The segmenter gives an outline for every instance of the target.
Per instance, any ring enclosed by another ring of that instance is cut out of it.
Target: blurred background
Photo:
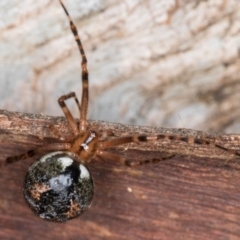
[[[240,133],[240,1],[232,0],[210,0],[206,1],[194,0],[94,0],[63,0],[78,29],[87,56],[90,76],[90,98],[89,119],[101,120],[129,124],[179,128],[190,128],[199,130],[232,133]],[[0,0],[0,108],[5,110],[63,116],[63,114],[57,103],[58,97],[71,91],[75,91],[80,99],[81,95],[81,77],[79,52],[70,30],[68,21],[58,1],[46,0],[37,1],[31,0]],[[69,106],[78,118],[78,112],[73,101],[68,101]]]

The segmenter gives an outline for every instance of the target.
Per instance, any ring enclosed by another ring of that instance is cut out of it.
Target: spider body
[[[40,217],[46,220],[57,222],[63,222],[77,217],[83,213],[90,205],[93,199],[94,191],[93,181],[90,172],[84,164],[88,162],[95,157],[98,146],[98,136],[96,132],[90,131],[85,131],[80,133],[70,141],[70,146],[69,151],[58,151],[47,154],[42,157],[31,166],[29,168],[24,181],[23,192],[25,198],[32,211]]]
[[[75,156],[72,152],[64,151],[59,151],[47,154],[42,157],[31,166],[30,167],[26,175],[24,182],[24,188],[23,190],[24,196],[29,206],[33,212],[43,219],[58,222],[66,221],[77,217],[83,213],[88,208],[92,201],[94,192],[93,180],[89,171],[83,163],[79,162],[79,158]]]
[[[76,137],[73,141],[71,145],[71,152],[73,152],[77,154],[80,159],[84,159],[85,164],[95,157],[98,147],[98,134],[94,131],[85,131]]]
[[[101,139],[98,133],[90,129],[87,120],[88,98],[89,98],[88,87],[88,80],[87,59],[76,28],[71,19],[63,3],[59,0],[69,20],[71,30],[77,43],[82,60],[81,64],[82,72],[82,91],[81,106],[74,91],[62,96],[57,100],[65,116],[71,132],[70,136],[62,136],[54,125],[50,125],[49,129],[58,140],[54,140],[50,143],[39,147],[17,156],[8,157],[5,162],[5,165],[26,159],[40,153],[47,152],[48,154],[44,155],[30,167],[25,179],[23,192],[26,200],[32,211],[42,218],[52,221],[61,222],[78,217],[89,207],[93,199],[94,189],[92,178],[90,173],[85,165],[98,157],[106,159],[120,163],[130,167],[137,166],[149,163],[154,163],[174,157],[174,154],[158,158],[135,161],[130,160],[107,151],[107,149],[115,147],[123,144],[145,142],[149,141],[154,142],[163,140],[184,142],[190,144],[211,145],[222,150],[232,153],[239,157],[240,154],[235,151],[227,149],[206,138],[197,138],[178,135],[167,135],[162,134],[156,135],[141,135],[137,134],[130,136],[121,137],[109,139]],[[65,102],[65,101],[71,98],[75,99],[80,114],[78,123],[73,117]]]

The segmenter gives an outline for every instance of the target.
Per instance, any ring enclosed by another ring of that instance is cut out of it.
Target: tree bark
[[[111,161],[97,162],[93,160],[88,165],[95,182],[95,196],[91,207],[79,218],[64,224],[55,224],[44,221],[33,214],[25,202],[22,195],[22,183],[28,168],[39,156],[33,157],[1,168],[0,181],[1,202],[0,207],[0,239],[31,239],[33,235],[35,240],[44,238],[51,239],[62,238],[73,239],[125,239],[238,239],[240,232],[239,221],[240,211],[238,178],[240,177],[238,160],[233,155],[209,145],[188,144],[175,141],[164,140],[156,142],[140,144],[128,144],[114,150],[115,153],[132,160],[140,160],[175,155],[175,157],[156,164],[144,165],[140,167],[130,168]],[[0,163],[4,163],[6,157],[16,155],[48,143],[57,141],[48,129],[49,124],[54,124],[65,137],[71,132],[65,118],[21,113],[15,113],[1,110],[0,115]],[[105,133],[105,138],[112,138],[139,133],[144,134],[172,134],[184,136],[206,137],[219,144],[232,149],[239,149],[239,135],[230,135],[196,131],[188,129],[169,129],[149,127],[129,126],[120,124],[96,121],[90,121],[90,128]]]

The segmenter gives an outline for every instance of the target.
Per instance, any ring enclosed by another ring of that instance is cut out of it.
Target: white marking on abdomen
[[[90,178],[90,174],[88,170],[84,165],[80,164],[79,167],[81,173],[80,174],[80,178],[85,178],[89,179]]]
[[[69,157],[61,157],[57,160],[64,166],[62,167],[66,168],[72,164],[73,162],[73,160]]]

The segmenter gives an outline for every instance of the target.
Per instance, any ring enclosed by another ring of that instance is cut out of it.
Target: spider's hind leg
[[[23,160],[30,157],[34,156],[37,152],[36,150],[30,150],[22,154],[15,156],[7,157],[4,163],[3,164],[3,165],[7,165],[18,161]]]
[[[54,144],[50,144],[39,147],[35,149],[30,150],[22,154],[14,156],[8,157],[6,158],[4,164],[3,162],[3,166],[19,161],[23,160],[27,158],[32,157],[37,154],[43,152],[55,151],[66,150],[70,149],[71,145],[67,143],[52,143]]]

